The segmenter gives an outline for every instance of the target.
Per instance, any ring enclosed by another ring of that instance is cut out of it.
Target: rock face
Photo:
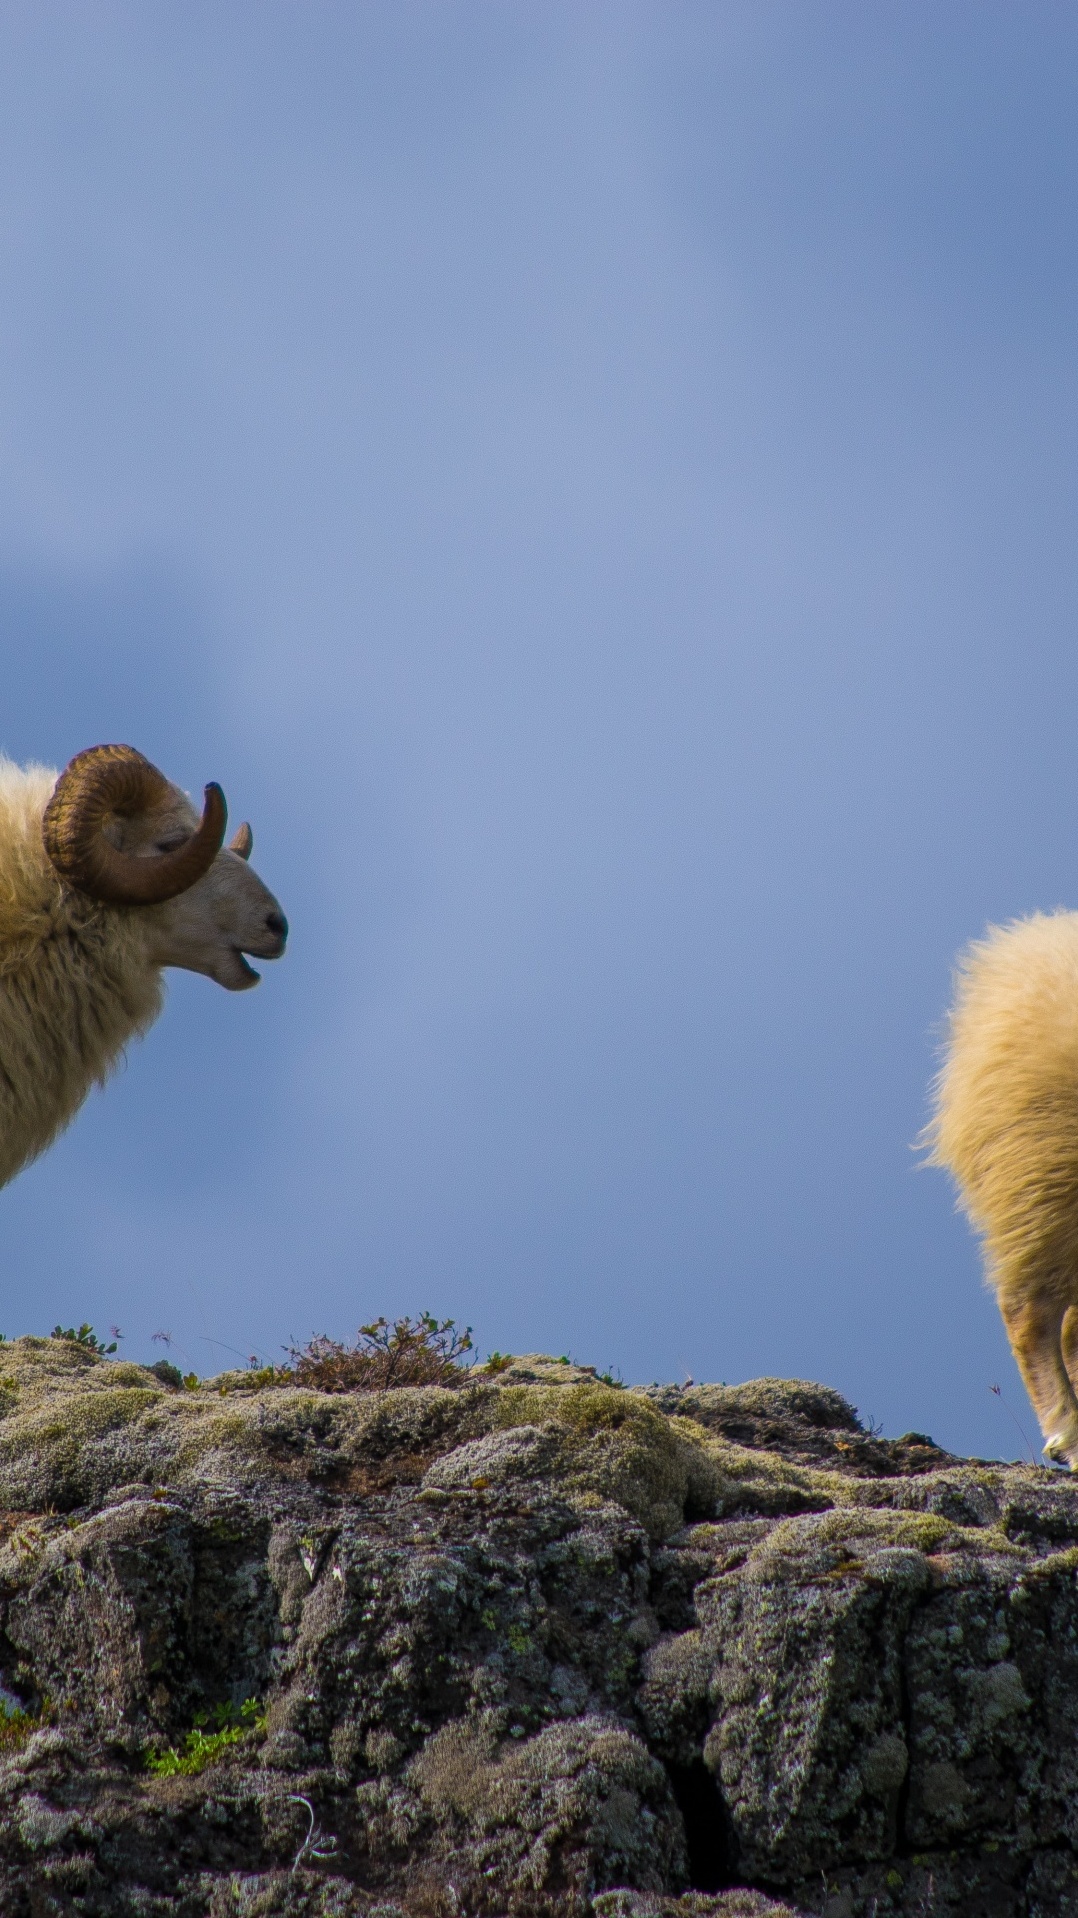
[[[834,1391],[794,1381],[626,1391],[568,1364],[533,1358],[447,1386],[332,1395],[237,1372],[188,1390],[145,1368],[104,1359],[70,1341],[25,1339],[0,1347],[0,1904],[4,1918],[316,1918],[791,1918],[1078,1918],[1078,1485],[1047,1470],[952,1459],[919,1435],[878,1440]]]

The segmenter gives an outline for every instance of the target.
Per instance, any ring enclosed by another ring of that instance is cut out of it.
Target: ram
[[[219,785],[207,785],[201,819],[187,796],[140,753],[124,745],[100,745],[75,755],[62,774],[0,760],[0,1185],[45,1149],[76,1112],[94,1084],[103,1082],[131,1039],[147,1030],[163,1006],[162,969],[172,966],[204,974],[231,991],[251,987],[259,977],[243,955],[272,959],[284,952],[288,926],[277,902],[247,863],[253,839],[245,823],[225,849],[226,805]]]
[[[1009,1339],[1042,1429],[1048,1459],[1078,1469],[1078,1176],[1078,913],[1038,914],[987,933],[960,960],[945,1059],[935,1087],[935,1112],[926,1135],[932,1161],[951,1170],[962,1204],[982,1238],[987,1278],[995,1290]]]

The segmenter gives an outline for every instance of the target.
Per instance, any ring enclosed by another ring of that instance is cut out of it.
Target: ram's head
[[[201,821],[189,798],[142,755],[127,745],[98,745],[78,754],[59,777],[43,819],[44,848],[64,883],[106,906],[139,911],[150,964],[179,967],[207,975],[229,990],[242,990],[257,983],[259,976],[243,955],[274,959],[283,954],[288,927],[278,903],[247,863],[252,847],[251,827],[242,824],[227,847],[223,846],[227,815],[224,796],[218,784],[207,785]]]

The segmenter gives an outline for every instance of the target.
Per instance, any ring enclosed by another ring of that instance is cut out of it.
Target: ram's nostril
[[[276,911],[272,911],[266,915],[266,925],[269,931],[282,939],[287,936],[288,924],[284,915]]]

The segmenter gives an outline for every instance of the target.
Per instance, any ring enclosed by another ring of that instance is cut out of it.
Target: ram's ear
[[[245,860],[249,860],[253,847],[253,833],[249,824],[245,821],[239,827],[229,844],[229,849]]]

